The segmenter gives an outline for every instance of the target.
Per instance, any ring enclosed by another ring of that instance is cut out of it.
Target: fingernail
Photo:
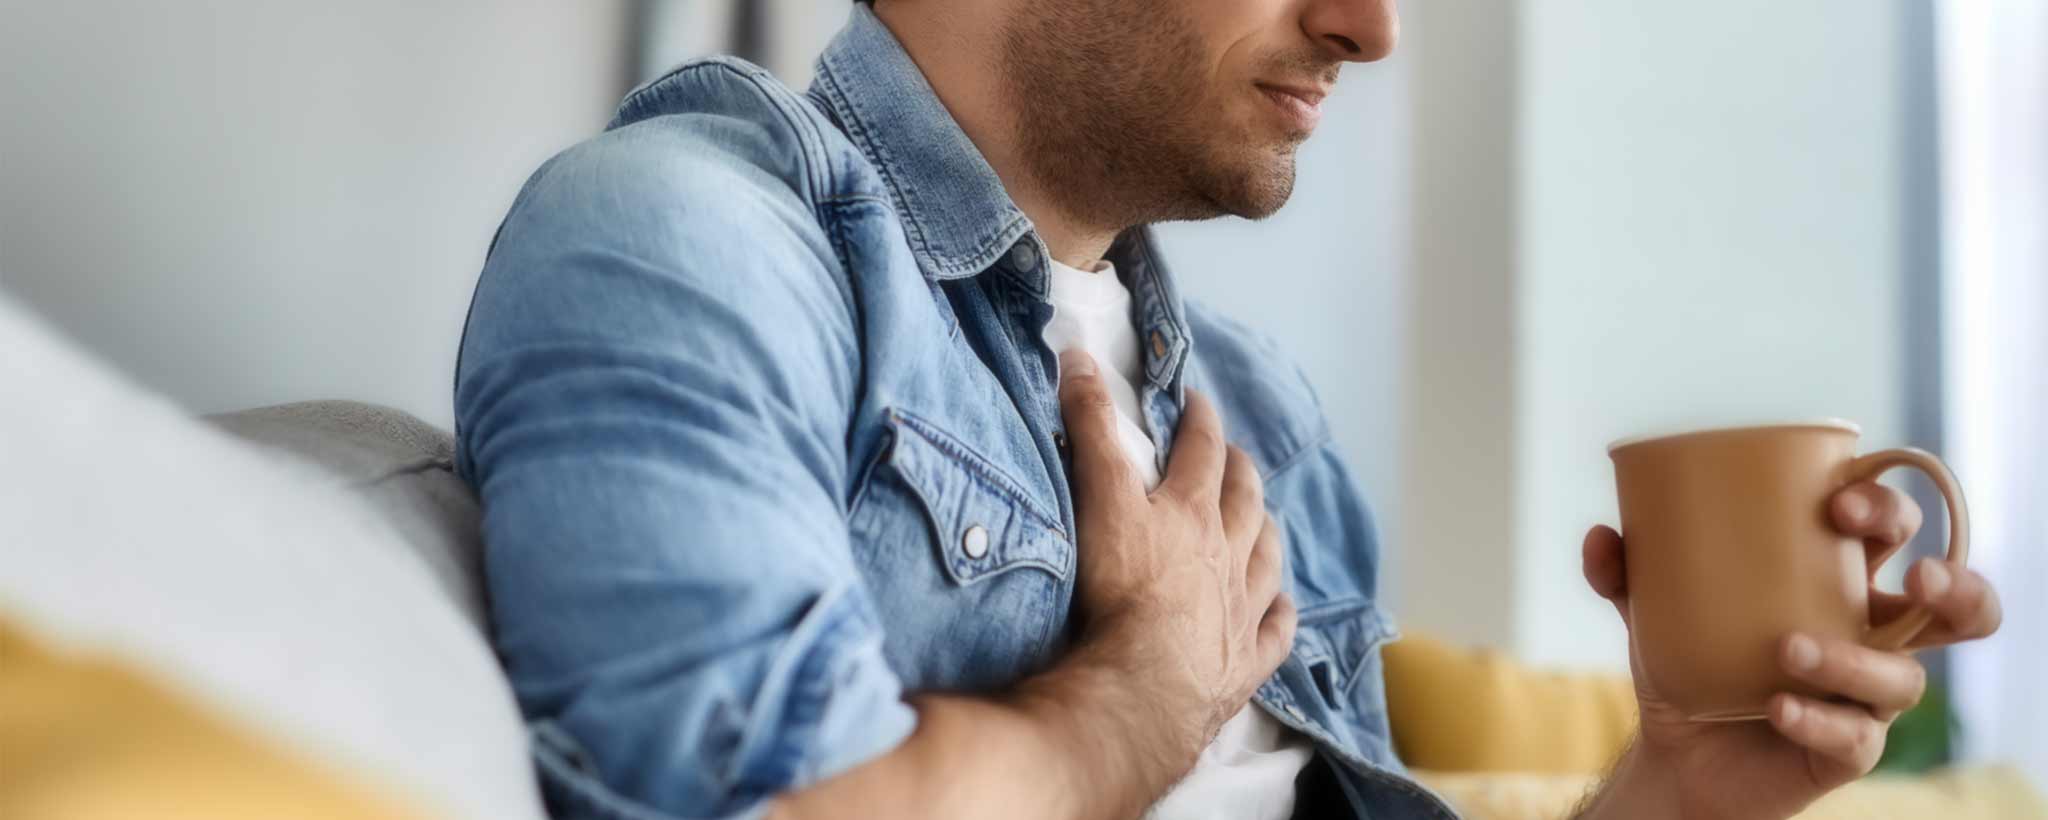
[[[1921,563],[1921,588],[1925,599],[1932,600],[1941,598],[1950,588],[1952,578],[1948,569],[1941,561],[1926,560]]]
[[[1840,509],[1846,519],[1851,523],[1862,523],[1870,516],[1872,509],[1872,503],[1860,493],[1846,493],[1841,496]]]
[[[1781,697],[1779,709],[1781,723],[1787,725],[1796,723],[1802,715],[1803,705],[1794,697]]]
[[[1060,365],[1068,374],[1083,376],[1091,376],[1096,374],[1095,364],[1091,356],[1077,349],[1071,349],[1060,353]]]
[[[1813,639],[1803,634],[1795,633],[1788,638],[1786,648],[1786,662],[1790,671],[1799,672],[1808,672],[1817,667],[1820,661],[1820,648]]]

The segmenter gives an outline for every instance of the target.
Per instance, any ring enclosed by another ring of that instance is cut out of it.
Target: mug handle
[[[1930,478],[1944,499],[1950,528],[1945,561],[1957,567],[1966,566],[1969,543],[1969,521],[1967,507],[1961,488],[1951,470],[1937,457],[1925,451],[1913,448],[1900,448],[1866,454],[1851,461],[1847,470],[1851,483],[1872,480],[1894,467],[1909,466],[1918,469]],[[1871,628],[1862,639],[1865,645],[1885,651],[1901,650],[1932,623],[1933,615],[1923,606],[1916,605],[1891,622]]]

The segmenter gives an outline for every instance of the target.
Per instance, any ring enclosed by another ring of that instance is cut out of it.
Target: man
[[[529,183],[503,224],[476,293],[456,385],[462,468],[482,493],[496,641],[530,720],[552,805],[569,816],[1162,818],[1445,817],[1449,810],[1405,777],[1388,740],[1377,647],[1392,631],[1375,598],[1377,551],[1368,514],[1300,374],[1258,336],[1178,297],[1145,226],[1163,220],[1268,215],[1289,197],[1295,157],[1342,65],[1387,55],[1397,30],[1392,0],[881,0],[858,7],[802,95],[733,60],[690,64],[628,97],[610,131],[549,162]],[[1784,665],[1842,702],[1779,696],[1768,724],[1687,725],[1644,688],[1642,737],[1584,813],[1598,817],[1782,817],[1873,766],[1887,721],[1919,698],[1924,673],[1909,657],[1788,635]],[[1996,627],[1997,603],[1981,577],[1930,563],[1914,568],[1909,595],[1941,614],[1940,641],[1980,637]],[[1882,551],[1916,529],[1920,512],[1890,490],[1863,484],[1836,498],[1836,525]],[[1584,545],[1588,582],[1617,605],[1626,599],[1619,536],[1601,528]]]

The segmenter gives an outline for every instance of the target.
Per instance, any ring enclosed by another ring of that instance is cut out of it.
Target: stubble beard
[[[1258,219],[1272,214],[1290,198],[1295,180],[1295,151],[1306,134],[1265,144],[1217,130],[1236,127],[1220,117],[1224,107],[1209,99],[1202,44],[1192,25],[1164,3],[1133,3],[1117,0],[1051,0],[1006,27],[1002,41],[1003,86],[1017,112],[1022,158],[1032,178],[1076,220],[1118,229],[1157,222],[1207,219],[1229,215]]]

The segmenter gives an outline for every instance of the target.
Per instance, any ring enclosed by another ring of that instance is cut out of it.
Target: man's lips
[[[1321,105],[1328,92],[1324,88],[1260,82],[1255,85],[1279,110],[1297,130],[1305,132],[1314,129],[1321,119],[1322,111]]]

